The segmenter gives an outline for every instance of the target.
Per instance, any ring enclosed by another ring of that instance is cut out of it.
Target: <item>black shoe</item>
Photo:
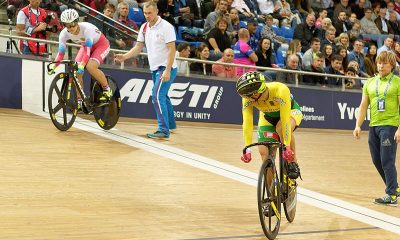
[[[297,163],[296,162],[292,162],[288,164],[288,172],[287,174],[290,179],[297,179],[300,175],[300,169]]]
[[[272,206],[269,205],[265,207],[263,211],[264,216],[268,217],[272,217],[275,216],[275,213],[272,208],[272,211],[270,211],[270,207]]]

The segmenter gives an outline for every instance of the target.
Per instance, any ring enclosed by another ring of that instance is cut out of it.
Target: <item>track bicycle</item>
[[[114,127],[118,122],[121,106],[121,99],[119,89],[115,80],[106,75],[107,80],[113,94],[109,101],[105,102],[102,102],[98,99],[101,97],[103,89],[97,81],[91,77],[90,90],[90,95],[86,95],[76,76],[77,66],[77,62],[70,60],[64,60],[57,62],[52,62],[47,65],[48,72],[50,72],[50,65],[57,63],[64,64],[66,71],[57,74],[54,78],[49,88],[48,99],[48,107],[51,120],[55,127],[61,131],[65,131],[72,127],[78,113],[77,91],[82,98],[82,107],[81,109],[84,114],[93,114],[98,125],[103,129],[108,130]]]
[[[296,180],[287,178],[288,162],[283,160],[282,154],[285,149],[285,145],[283,143],[276,141],[270,141],[266,142],[261,142],[250,144],[243,149],[243,153],[245,154],[247,149],[254,146],[262,145],[268,147],[268,157],[264,160],[259,172],[257,189],[258,209],[261,226],[266,237],[271,240],[276,238],[279,231],[281,220],[281,203],[283,205],[286,218],[289,222],[293,222],[296,214],[297,196],[297,185]],[[275,158],[273,152],[279,148],[279,173],[277,170],[275,162]]]

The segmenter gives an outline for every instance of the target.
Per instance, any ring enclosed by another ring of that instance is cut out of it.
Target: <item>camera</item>
[[[44,22],[48,25],[47,26],[45,30],[45,31],[54,32],[52,33],[57,33],[58,29],[56,25],[50,25],[50,22],[54,19],[56,18],[53,12],[49,13],[48,14],[43,21]]]
[[[9,20],[13,19],[16,13],[16,7],[13,5],[9,5],[7,8],[7,16]]]

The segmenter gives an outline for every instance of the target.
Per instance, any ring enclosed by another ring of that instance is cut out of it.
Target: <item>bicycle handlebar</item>
[[[275,147],[273,146],[282,147],[284,151],[286,146],[282,143],[277,141],[266,142],[264,141],[262,142],[254,143],[247,146],[246,145],[244,149],[243,150],[243,154],[245,154],[247,149],[251,147],[258,146],[256,145],[261,145],[269,147]]]
[[[50,65],[53,64],[68,64],[73,66],[77,64],[76,63],[74,60],[63,60],[59,61],[53,61],[48,64],[47,67],[48,72],[52,71],[51,70]]]

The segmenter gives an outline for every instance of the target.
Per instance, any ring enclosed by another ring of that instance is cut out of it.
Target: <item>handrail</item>
[[[352,77],[348,76],[331,74],[323,73],[324,74],[297,70],[292,70],[277,68],[264,67],[244,65],[243,64],[225,63],[206,60],[202,60],[193,58],[189,58],[177,57],[178,60],[182,60],[190,62],[197,62],[211,64],[217,64],[226,66],[230,66],[248,68],[254,68],[258,70],[267,71],[283,72],[296,73],[296,86],[300,86],[299,85],[297,77],[298,74],[319,76],[328,77],[338,78],[342,79],[342,91],[345,87],[345,83],[344,79],[365,80],[369,78],[359,77]],[[8,38],[12,39],[29,40],[45,43],[51,44],[58,45],[58,42],[50,40],[46,40],[21,36],[6,34],[1,34],[0,32],[0,37]],[[117,49],[111,49],[111,51],[118,53],[125,53],[129,51]],[[80,45],[79,44],[67,43],[67,46],[78,47],[79,49]],[[139,55],[147,57],[147,53],[142,53]]]
[[[108,26],[107,27],[111,28],[121,34],[122,34],[127,37],[134,39],[132,36],[122,31],[121,28],[127,31],[134,32],[135,34],[139,34],[138,33],[135,29],[130,28],[123,24],[113,19],[106,16],[102,13],[78,1],[74,0],[58,0],[61,2],[68,6],[68,7],[76,9],[78,11],[88,17],[95,20],[95,21],[102,22],[102,24],[106,24]],[[102,21],[96,17],[91,15],[91,14],[85,12],[80,9],[78,9],[73,5],[75,4],[80,6],[80,7],[88,9],[90,11],[94,12],[98,15],[102,16],[108,20],[110,20],[113,22],[114,26],[104,21]],[[115,26],[117,24],[118,28]]]

